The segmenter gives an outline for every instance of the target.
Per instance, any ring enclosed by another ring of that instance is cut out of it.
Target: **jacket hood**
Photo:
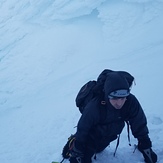
[[[108,98],[109,96],[116,97],[124,97],[128,96],[130,92],[129,85],[126,79],[122,75],[117,72],[112,72],[108,74],[105,82],[104,87],[105,97]]]

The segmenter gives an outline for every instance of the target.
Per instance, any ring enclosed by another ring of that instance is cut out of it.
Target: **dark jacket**
[[[104,107],[101,104],[101,99],[99,98],[95,98],[90,101],[87,105],[79,121],[77,126],[76,139],[76,143],[81,145],[79,146],[80,150],[83,150],[85,146],[89,145],[90,146],[96,150],[99,151],[107,146],[112,141],[116,139],[117,137],[122,131],[124,127],[125,123],[125,121],[128,121],[130,125],[132,133],[134,137],[140,139],[148,135],[147,120],[142,108],[137,99],[134,95],[130,94],[127,98],[126,102],[122,108],[118,110],[113,107],[108,100]]]

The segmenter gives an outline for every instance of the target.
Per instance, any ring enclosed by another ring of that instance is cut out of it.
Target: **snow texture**
[[[93,80],[106,68],[116,70],[122,70],[130,72],[136,78],[136,85],[132,87],[132,92],[139,100],[146,114],[148,120],[149,134],[153,144],[153,149],[158,155],[158,163],[163,163],[163,103],[162,99],[163,85],[162,87],[163,79],[162,67],[163,57],[163,36],[162,32],[163,26],[163,0],[66,0],[0,0],[0,7],[0,98],[0,163],[44,163],[62,160],[61,151],[69,136],[76,131],[76,125],[81,115],[75,105],[75,98],[77,93],[82,85],[89,80]],[[131,148],[128,144],[126,127],[122,132],[119,146],[115,158],[113,155],[117,141],[112,142],[108,148],[103,152],[97,155],[97,160],[93,160],[93,163],[130,163],[143,163],[143,157],[137,150],[133,153],[137,141],[131,134]]]

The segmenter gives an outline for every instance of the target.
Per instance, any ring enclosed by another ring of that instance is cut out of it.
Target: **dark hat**
[[[112,72],[108,74],[105,82],[104,87],[105,96],[108,98],[116,98],[125,97],[129,95],[130,93],[129,85],[127,81],[120,73],[116,72]]]

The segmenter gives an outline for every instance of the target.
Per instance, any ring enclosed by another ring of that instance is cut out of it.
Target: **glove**
[[[157,156],[155,152],[151,149],[152,145],[152,144],[149,137],[147,136],[143,138],[138,140],[138,147],[139,151],[143,154],[144,160],[146,163],[156,163],[157,161]]]
[[[68,140],[63,148],[62,153],[63,158],[67,159],[70,158],[70,152],[73,145],[75,139],[75,135],[71,135],[68,139]]]
[[[70,163],[84,163],[84,159],[83,161],[84,156],[83,152],[80,150],[76,148],[75,141],[74,144],[70,152],[70,160],[69,158]]]
[[[157,161],[157,156],[155,152],[152,152],[154,151],[150,148],[146,149],[145,149],[140,152],[142,153],[144,157],[144,161],[147,163],[156,163]]]

